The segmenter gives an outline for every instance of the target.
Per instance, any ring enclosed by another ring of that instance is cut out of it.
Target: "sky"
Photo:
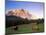
[[[43,18],[44,7],[44,3],[40,2],[32,2],[20,1],[13,1],[9,0],[11,1],[7,0],[6,0],[5,5],[5,9],[7,13],[7,10],[14,9],[19,9],[19,8],[28,10],[30,14],[32,14],[38,16],[38,18]]]

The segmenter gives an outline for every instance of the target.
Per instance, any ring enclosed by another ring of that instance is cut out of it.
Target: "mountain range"
[[[24,19],[27,18],[28,20],[33,19],[37,19],[37,17],[36,16],[29,13],[29,11],[22,9],[17,9],[13,10],[7,11],[9,12],[5,15],[9,16],[13,15],[11,16],[16,16],[20,17]]]

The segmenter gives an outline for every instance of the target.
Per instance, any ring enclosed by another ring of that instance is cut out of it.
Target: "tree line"
[[[44,19],[42,18],[43,19],[31,20],[26,19],[28,18],[24,19],[16,16],[6,16],[6,27],[14,26],[24,24],[35,23],[35,22],[39,24],[40,23],[44,23]]]

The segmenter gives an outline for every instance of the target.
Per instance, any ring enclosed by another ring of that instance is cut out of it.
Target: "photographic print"
[[[35,2],[23,1],[17,1],[9,0],[5,0],[5,18],[6,16],[5,22],[6,22],[5,24],[6,28],[5,26],[6,32],[4,33],[9,34],[18,34],[31,33],[40,33],[44,32],[44,14],[43,16],[44,12],[44,3],[42,2]]]

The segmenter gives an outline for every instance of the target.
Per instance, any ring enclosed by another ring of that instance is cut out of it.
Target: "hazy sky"
[[[44,3],[38,2],[26,2],[14,1],[9,1],[7,0],[6,2],[5,9],[6,7],[6,11],[11,9],[15,9],[22,8],[27,10],[34,15],[41,17],[39,18],[43,17],[43,14],[44,10],[43,12],[44,7]]]

